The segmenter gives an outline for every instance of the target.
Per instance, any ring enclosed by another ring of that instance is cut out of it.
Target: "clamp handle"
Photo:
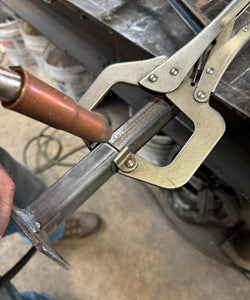
[[[204,102],[209,100],[210,95],[216,88],[222,76],[227,68],[234,58],[238,53],[247,43],[250,39],[250,23],[239,30],[237,34],[236,34],[219,48],[218,50],[214,52],[207,62],[205,66],[195,90],[194,95],[195,100],[199,102]],[[200,93],[202,93],[203,97],[199,97]]]
[[[158,67],[140,81],[141,85],[147,88],[161,93],[165,93],[173,91],[178,87],[201,56],[202,54],[207,48],[226,26],[230,23],[232,19],[237,18],[241,12],[249,6],[249,1],[245,0],[234,0],[230,3],[229,3],[223,11],[206,27],[195,37],[188,43],[168,59],[168,61]],[[154,76],[157,80],[153,82],[149,80],[150,76]],[[168,80],[166,80],[166,76],[168,76]]]

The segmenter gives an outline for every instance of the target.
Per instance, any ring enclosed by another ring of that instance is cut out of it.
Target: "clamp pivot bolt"
[[[172,68],[170,71],[170,74],[173,76],[177,76],[179,72],[180,71],[176,68]]]
[[[152,82],[156,82],[157,80],[157,76],[155,74],[151,74],[148,78],[149,81]]]
[[[135,163],[132,159],[130,159],[126,161],[126,165],[129,169],[130,168],[134,167]]]
[[[204,99],[206,97],[206,93],[202,91],[200,91],[197,93],[197,97],[201,99]]]
[[[210,67],[208,67],[206,71],[207,74],[213,74],[214,72],[214,68]]]

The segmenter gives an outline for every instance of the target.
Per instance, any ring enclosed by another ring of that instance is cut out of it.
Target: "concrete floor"
[[[57,248],[71,265],[70,271],[65,271],[46,257],[38,253],[34,257],[12,281],[20,291],[31,290],[39,292],[46,292],[58,300],[121,300],[206,299],[250,299],[250,282],[241,274],[203,255],[180,238],[169,226],[161,211],[145,188],[140,184],[130,179],[115,175],[85,203],[81,210],[91,211],[99,214],[104,221],[100,231],[81,240],[63,240],[56,243]],[[0,126],[1,146],[10,152],[18,161],[22,162],[22,152],[27,141],[39,133],[45,126],[15,113],[0,108]],[[18,234],[3,239],[0,245],[0,275],[9,269],[29,248]],[[67,168],[63,167],[54,167],[41,175],[49,185],[66,172]],[[65,149],[69,149],[81,144],[81,140],[64,133],[56,133],[63,141]],[[29,151],[29,160],[31,169],[37,163],[36,146]],[[84,156],[84,151],[70,158],[70,162],[76,162]]]

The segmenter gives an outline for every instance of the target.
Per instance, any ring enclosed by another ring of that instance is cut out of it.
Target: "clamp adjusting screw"
[[[241,29],[245,32],[248,32],[249,30],[250,29],[246,26],[245,26]]]

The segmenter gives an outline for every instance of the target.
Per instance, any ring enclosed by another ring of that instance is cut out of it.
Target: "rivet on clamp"
[[[114,160],[115,165],[121,170],[124,172],[129,173],[133,171],[137,168],[138,164],[138,162],[135,155],[132,153],[130,151],[127,147],[125,147]]]

